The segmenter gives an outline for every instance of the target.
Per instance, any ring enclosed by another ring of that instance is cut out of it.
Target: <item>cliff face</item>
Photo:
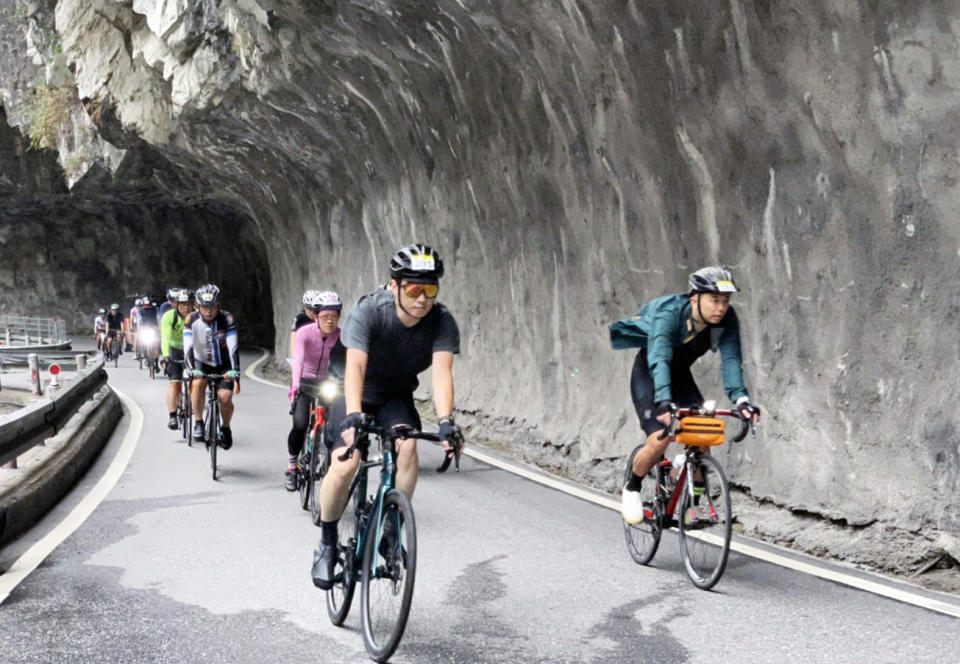
[[[731,477],[757,497],[860,527],[874,522],[936,538],[953,553],[960,530],[958,418],[947,405],[956,397],[959,227],[950,216],[957,207],[957,28],[952,3],[827,2],[584,2],[500,3],[428,1],[216,0],[61,0],[57,4],[16,0],[7,15],[5,59],[40,61],[32,71],[0,80],[8,122],[26,135],[39,135],[28,111],[31,91],[69,88],[69,118],[49,140],[76,191],[124,181],[124,161],[140,154],[138,177],[177,201],[210,201],[236,212],[235,236],[260,247],[268,265],[274,327],[284,328],[304,287],[334,287],[349,301],[387,279],[386,260],[395,247],[415,239],[437,246],[449,268],[440,297],[461,323],[464,353],[457,363],[457,405],[474,420],[474,435],[499,436],[521,454],[607,488],[615,488],[624,456],[639,438],[627,388],[632,353],[610,351],[605,326],[651,296],[682,289],[689,270],[716,261],[732,267],[744,291],[734,301],[744,328],[745,370],[754,398],[767,408],[763,436],[719,452]],[[705,391],[719,396],[716,361],[701,361]]]

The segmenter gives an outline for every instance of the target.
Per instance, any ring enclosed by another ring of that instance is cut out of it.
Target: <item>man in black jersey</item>
[[[433,398],[445,449],[460,436],[453,419],[454,382],[452,370],[454,354],[459,353],[459,331],[453,316],[443,304],[436,302],[444,265],[434,249],[421,244],[410,244],[397,251],[390,261],[391,279],[388,290],[380,289],[361,298],[348,316],[341,333],[341,341],[347,349],[343,396],[331,405],[328,415],[328,438],[334,441],[334,449],[351,445],[363,413],[374,416],[378,425],[386,427],[402,424],[420,428],[421,422],[413,401],[413,393],[418,385],[417,374],[432,366]],[[335,451],[320,490],[322,535],[315,552],[312,576],[314,584],[323,590],[332,587],[337,545],[337,530],[350,482],[359,465],[359,455],[355,454],[345,461],[338,460],[340,452]],[[412,498],[417,479],[418,459],[415,439],[403,439],[397,443],[397,488]]]

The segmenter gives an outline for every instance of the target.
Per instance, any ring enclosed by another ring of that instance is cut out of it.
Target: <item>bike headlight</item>
[[[149,327],[142,330],[140,335],[142,343],[153,343],[156,339],[156,331]]]
[[[335,381],[328,379],[322,382],[320,388],[320,395],[325,401],[330,402],[334,400],[339,393],[339,387]]]

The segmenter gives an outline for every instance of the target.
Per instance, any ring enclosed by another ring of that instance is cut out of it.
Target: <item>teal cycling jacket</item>
[[[609,325],[610,341],[613,349],[642,348],[647,349],[647,363],[654,382],[654,402],[672,401],[671,384],[671,365],[673,361],[674,349],[692,341],[697,334],[693,327],[689,297],[685,294],[674,294],[656,298],[642,305],[636,316],[620,320]],[[710,350],[720,351],[722,381],[728,398],[733,402],[740,398],[749,396],[743,380],[739,327],[739,323],[732,304],[718,325],[710,326]]]

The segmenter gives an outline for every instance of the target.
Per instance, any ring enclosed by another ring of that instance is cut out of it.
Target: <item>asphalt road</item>
[[[410,621],[394,662],[954,662],[960,649],[960,622],[956,619],[732,553],[726,573],[713,592],[696,590],[683,573],[675,535],[667,533],[652,567],[638,567],[626,553],[618,513],[464,457],[460,475],[434,473],[441,456],[434,444],[421,443],[421,476],[415,499],[419,546],[417,578]],[[344,628],[333,627],[327,619],[323,594],[312,586],[308,574],[318,530],[281,485],[289,420],[286,390],[245,379],[236,401],[234,449],[220,454],[220,481],[212,482],[203,446],[189,447],[165,427],[164,382],[149,380],[125,354],[118,369],[109,369],[111,386],[134,400],[144,414],[142,431],[129,431],[135,419],[128,411],[94,468],[77,488],[31,532],[0,552],[0,568],[7,569],[27,548],[60,523],[104,475],[129,433],[137,444],[119,480],[93,514],[0,604],[0,661],[4,664],[62,662],[366,662],[356,601]],[[244,353],[245,366],[257,355]]]

